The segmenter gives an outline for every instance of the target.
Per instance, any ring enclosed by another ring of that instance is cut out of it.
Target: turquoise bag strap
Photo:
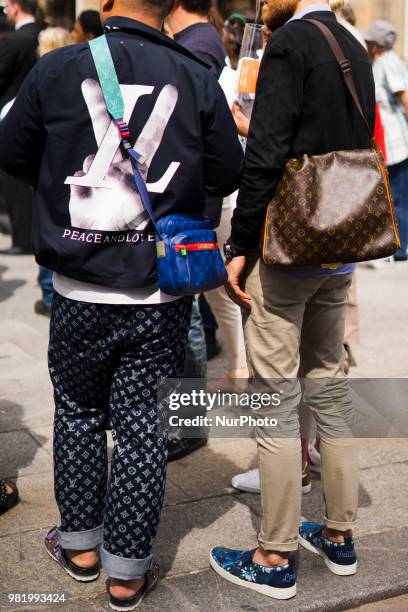
[[[124,102],[121,93],[116,71],[107,41],[106,36],[103,35],[90,41],[89,43],[101,87],[104,97],[107,109],[115,122],[123,121],[124,113]]]
[[[90,41],[89,44],[107,109],[118,129],[122,142],[124,148],[127,152],[131,162],[135,183],[145,209],[154,226],[159,238],[160,233],[155,219],[149,195],[144,181],[139,169],[139,164],[145,163],[145,158],[133,149],[129,140],[130,136],[130,132],[128,124],[124,120],[124,103],[119,84],[116,71],[106,37],[107,36],[103,35]]]

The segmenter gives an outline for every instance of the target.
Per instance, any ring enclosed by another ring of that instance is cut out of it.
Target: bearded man
[[[278,427],[258,426],[256,432],[258,448],[263,517],[256,550],[247,551],[216,548],[211,551],[210,562],[216,572],[229,581],[278,599],[288,599],[296,595],[296,554],[298,543],[322,557],[331,572],[341,576],[354,574],[358,568],[352,535],[358,510],[358,445],[351,432],[354,413],[343,371],[343,345],[346,303],[354,265],[281,269],[265,266],[260,256],[259,243],[267,207],[277,189],[287,159],[345,150],[368,149],[370,137],[363,120],[345,85],[338,63],[325,38],[316,26],[306,22],[304,18],[317,20],[330,29],[349,61],[364,114],[373,130],[375,117],[375,90],[368,54],[354,36],[338,23],[327,1],[319,4],[309,0],[265,0],[262,17],[273,33],[266,48],[261,65],[237,207],[233,216],[231,237],[225,246],[229,276],[227,290],[230,296],[244,311],[244,325],[250,374],[258,389],[281,394],[280,406],[260,410],[258,415],[277,419]],[[313,411],[321,440],[322,481],[325,509],[323,524],[305,523],[299,528],[301,512],[301,450],[298,409],[301,400]],[[300,371],[303,379],[303,391],[298,377]],[[286,211],[282,205],[282,221]]]

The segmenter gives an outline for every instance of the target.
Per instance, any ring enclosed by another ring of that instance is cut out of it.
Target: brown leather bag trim
[[[395,237],[399,248],[401,247],[401,243],[399,233],[396,222],[394,212],[394,208],[392,204],[393,199],[390,186],[389,179],[388,171],[386,170],[384,161],[381,150],[379,148],[378,144],[374,138],[371,141],[371,146],[373,151],[379,168],[382,174],[384,182],[386,187],[389,205],[391,216],[394,232]]]
[[[266,256],[267,234],[267,233],[269,214],[271,207],[269,203],[268,202],[266,217],[264,225],[264,234],[262,244],[263,244],[262,253],[262,258],[265,262]]]

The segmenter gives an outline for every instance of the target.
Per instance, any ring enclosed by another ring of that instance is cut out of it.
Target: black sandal
[[[106,587],[109,600],[109,605],[111,609],[120,612],[129,612],[136,609],[150,592],[151,592],[157,583],[159,575],[159,564],[154,560],[153,560],[148,571],[147,570],[145,583],[134,596],[124,599],[120,599],[113,596],[110,591],[110,584],[111,580],[109,577],[106,582]]]
[[[8,480],[0,480],[0,514],[1,514],[13,508],[19,501],[19,495],[18,490],[16,486],[12,481]],[[12,491],[11,494],[8,490],[9,487]]]

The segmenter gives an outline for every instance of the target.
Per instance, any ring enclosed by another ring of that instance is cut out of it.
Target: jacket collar
[[[17,23],[16,24],[14,30],[17,31],[22,28],[28,25],[31,25],[35,23],[35,18],[33,17],[29,17],[27,18],[22,20]]]
[[[209,70],[210,66],[190,52],[185,48],[160,31],[136,20],[124,17],[110,17],[105,24],[105,33],[115,33],[115,31],[121,31],[139,36],[156,44],[172,49],[195,61]]]
[[[330,9],[326,10],[320,10],[316,11],[316,10],[299,13],[291,18],[287,23],[304,19],[317,19],[323,21],[327,20],[335,22],[338,20],[334,12]]]

